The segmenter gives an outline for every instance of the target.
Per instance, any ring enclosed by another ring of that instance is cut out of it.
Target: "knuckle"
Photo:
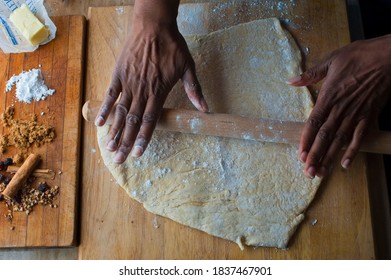
[[[356,136],[360,139],[362,139],[364,137],[366,130],[363,128],[358,128],[356,132]]]
[[[317,135],[319,139],[323,141],[324,142],[328,142],[330,139],[330,132],[326,129],[320,129]]]
[[[356,146],[350,146],[349,149],[348,153],[350,154],[348,155],[356,155],[358,152],[358,147]]]
[[[131,137],[126,137],[124,136],[121,141],[120,145],[121,146],[117,149],[121,151],[121,148],[124,152],[125,151],[129,152],[132,146],[133,142]]]
[[[131,127],[135,127],[139,125],[140,123],[140,117],[134,114],[130,113],[128,114],[127,114],[126,118],[126,122],[127,126]]]
[[[104,106],[103,104],[100,111],[100,115],[104,117],[110,113],[110,109],[111,109],[108,105],[104,104]]]
[[[309,118],[308,123],[311,129],[315,130],[319,130],[319,129],[322,125],[323,124],[323,120],[321,119],[317,116],[314,116]]]
[[[116,107],[116,115],[123,118],[127,114],[128,110],[124,105],[120,104],[119,103]]]
[[[353,131],[351,136],[352,140],[351,139],[352,143],[362,142],[360,141],[363,139],[367,132],[369,127],[369,124],[368,119],[364,119],[364,120],[359,121]]]
[[[142,123],[145,124],[152,124],[156,123],[158,119],[158,115],[155,113],[151,112],[149,113],[145,113],[143,116]]]
[[[320,93],[322,103],[330,108],[335,106],[339,103],[340,99],[338,99],[338,93],[342,91],[341,88],[341,86],[335,87],[326,86],[321,89],[321,95]]]
[[[121,78],[122,68],[120,65],[116,64],[113,70],[112,77],[112,81],[119,80]]]
[[[348,139],[346,135],[346,133],[342,132],[337,132],[334,138],[334,139],[337,144],[339,144],[343,145],[347,143]]]
[[[316,69],[312,68],[309,68],[311,69],[306,70],[303,75],[305,76],[305,78],[312,80],[316,78],[317,77],[317,73]]]
[[[159,101],[164,100],[164,99],[169,91],[171,90],[171,87],[168,82],[166,83],[161,82],[160,80],[156,79],[152,84],[149,90],[150,91],[152,96],[155,100],[155,101]]]
[[[361,122],[365,123],[364,124],[366,127],[375,114],[374,113],[375,110],[379,110],[381,108],[380,104],[379,106],[365,107],[357,114],[356,123],[358,124]]]
[[[118,94],[114,87],[112,86],[110,86],[107,90],[106,95],[112,99],[112,100],[116,100],[118,95]]]
[[[313,162],[318,163],[320,161],[321,157],[319,153],[314,151],[315,152],[311,152],[308,156],[308,159]]]
[[[118,150],[118,151],[122,152],[126,157],[130,152],[131,148],[131,145],[128,143],[121,143],[121,145]]]

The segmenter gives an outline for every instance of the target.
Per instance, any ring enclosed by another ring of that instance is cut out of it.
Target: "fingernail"
[[[124,162],[126,158],[125,159],[125,155],[121,152],[117,152],[115,155],[114,160],[113,158],[114,163],[120,164]]]
[[[312,179],[314,178],[316,174],[316,170],[315,167],[312,166],[308,168],[307,173],[309,178]]]
[[[140,157],[143,153],[143,148],[140,146],[134,146],[132,150],[131,155],[133,157]]]
[[[308,153],[305,151],[304,151],[300,154],[300,158],[301,162],[305,163],[304,162],[306,161]]]
[[[289,84],[293,84],[298,82],[301,81],[302,77],[300,76],[295,76],[297,77],[293,77],[289,79],[288,79],[287,83]]]
[[[113,140],[112,140],[107,144],[106,149],[110,151],[115,151],[117,149],[117,145],[115,141]]]
[[[98,116],[95,121],[95,125],[98,126],[102,126],[104,123],[104,118],[102,116]]]
[[[342,166],[345,170],[346,169],[350,166],[351,162],[351,160],[349,159],[347,159],[343,161]]]

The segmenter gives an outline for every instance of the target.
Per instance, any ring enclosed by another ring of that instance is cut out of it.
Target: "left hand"
[[[314,84],[324,79],[316,103],[302,132],[299,150],[299,158],[305,163],[304,172],[310,178],[317,176],[321,177],[328,174],[334,160],[341,148],[347,147],[340,162],[343,168],[348,168],[359,150],[360,144],[368,127],[377,117],[391,93],[391,35],[370,40],[358,41],[333,52],[320,64],[306,71],[302,75],[290,79],[289,83],[294,86],[305,86]]]

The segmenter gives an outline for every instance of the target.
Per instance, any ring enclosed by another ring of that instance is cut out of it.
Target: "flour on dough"
[[[123,165],[117,165],[112,162],[113,154],[105,150],[108,127],[98,128],[98,140],[103,160],[113,175],[130,196],[140,202],[150,212],[167,217],[182,224],[198,229],[212,235],[234,241],[243,249],[243,245],[286,248],[290,237],[304,217],[304,212],[312,200],[320,183],[319,179],[309,180],[302,173],[303,166],[298,162],[297,147],[283,144],[264,143],[248,140],[241,140],[157,131],[144,155],[138,159],[129,157]],[[284,82],[289,78],[300,73],[300,53],[291,36],[282,29],[278,19],[272,18],[250,22],[201,36],[193,36],[186,39],[197,66],[198,76],[211,111],[215,112],[294,121],[303,121],[307,118],[312,107],[310,95],[307,89],[291,87]],[[183,105],[175,102],[176,96],[184,95],[182,86],[178,83],[165,106],[178,107]],[[252,137],[248,135],[244,139]]]

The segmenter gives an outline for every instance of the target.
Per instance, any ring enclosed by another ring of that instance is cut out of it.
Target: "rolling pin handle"
[[[102,103],[101,101],[89,100],[87,101],[86,101],[82,108],[82,114],[84,119],[88,122],[95,122],[95,120],[98,114]],[[113,120],[113,114],[116,104],[115,104],[112,109],[110,114],[108,120],[106,120],[106,124],[112,124]]]

